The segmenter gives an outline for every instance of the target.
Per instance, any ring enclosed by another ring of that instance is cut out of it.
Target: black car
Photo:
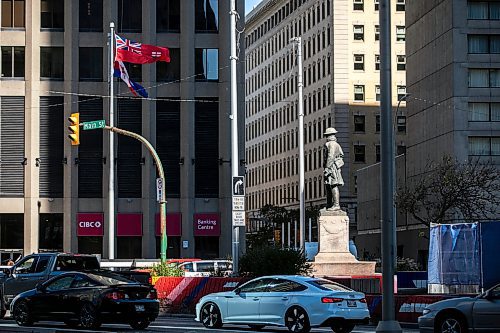
[[[34,289],[22,293],[15,297],[10,306],[11,314],[18,324],[22,326],[29,326],[35,322],[44,320],[65,322],[68,326],[75,327],[81,324],[82,328],[91,329],[97,328],[103,323],[127,323],[134,329],[144,329],[157,318],[159,311],[159,304],[156,291],[152,286],[140,284],[108,271],[94,271],[90,272],[70,272],[59,275],[39,285]]]

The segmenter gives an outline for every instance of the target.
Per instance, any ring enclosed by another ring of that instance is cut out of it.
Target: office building
[[[114,21],[117,34],[133,41],[170,48],[171,61],[144,65],[127,64],[129,76],[145,87],[149,94],[149,99],[134,98],[122,81],[115,80],[115,126],[138,133],[150,141],[160,156],[166,175],[168,257],[221,257],[231,253],[231,171],[230,167],[231,151],[229,87],[230,83],[229,2],[214,0],[183,1],[179,0],[142,1],[138,0],[84,0],[74,1],[52,0],[6,0],[1,3],[0,40],[1,51],[0,106],[0,249],[3,258],[11,253],[27,253],[50,250],[101,254],[108,257],[108,193],[109,163],[115,163],[115,204],[116,258],[157,258],[159,254],[159,206],[156,200],[156,167],[148,150],[137,141],[128,137],[115,135],[115,156],[109,156],[109,132],[101,130],[80,131],[80,145],[71,147],[67,134],[67,116],[79,111],[80,122],[103,119],[109,124],[109,24]],[[239,109],[243,110],[243,63],[238,66]],[[240,139],[240,155],[243,160],[243,139]],[[243,9],[243,0],[237,0],[237,8]],[[239,127],[243,133],[243,119]]]

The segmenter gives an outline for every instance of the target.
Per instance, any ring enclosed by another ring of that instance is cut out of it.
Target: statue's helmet
[[[331,134],[336,134],[337,132],[338,131],[334,128],[330,127],[331,128],[327,128],[324,133],[324,136],[333,135]]]

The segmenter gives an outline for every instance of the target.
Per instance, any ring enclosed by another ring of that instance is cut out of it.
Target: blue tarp
[[[430,236],[428,270],[428,283],[432,284],[455,285],[477,285],[486,289],[500,282],[500,244],[499,240],[500,222],[478,222],[474,223],[450,224],[431,227]]]
[[[431,228],[430,233],[429,261],[428,266],[428,283],[433,284],[458,285],[479,285],[481,281],[480,267],[481,267],[480,259],[479,232],[478,223],[469,223],[463,224],[439,225]]]

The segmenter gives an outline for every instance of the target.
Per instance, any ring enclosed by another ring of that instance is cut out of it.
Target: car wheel
[[[217,305],[213,303],[207,303],[205,304],[204,304],[200,312],[200,318],[203,325],[207,328],[218,328],[222,327],[222,320],[221,316],[220,311]]]
[[[14,306],[13,312],[13,316],[18,325],[23,326],[28,326],[33,324],[33,320],[31,315],[30,312],[29,307],[27,302],[23,300],[19,300],[21,301],[16,302]]]
[[[332,331],[336,333],[350,333],[354,329],[355,325],[350,323],[343,323],[341,324],[333,324],[331,327]]]
[[[438,332],[443,333],[463,333],[467,332],[467,328],[465,322],[461,319],[456,316],[452,315],[448,315],[443,318],[439,321],[438,330]]]
[[[289,331],[292,332],[302,333],[306,333],[310,331],[310,326],[307,314],[305,310],[300,307],[295,306],[290,308],[285,315],[285,324]]]
[[[266,326],[264,325],[260,325],[250,324],[248,325],[251,329],[256,330],[260,330],[264,328]]]
[[[98,318],[98,316],[96,308],[90,303],[84,303],[80,311],[79,318],[80,325],[85,329],[94,329],[100,327],[101,324]]]
[[[150,324],[150,321],[145,319],[146,320],[137,320],[130,322],[131,329],[132,328],[136,330],[143,330],[147,328]]]

